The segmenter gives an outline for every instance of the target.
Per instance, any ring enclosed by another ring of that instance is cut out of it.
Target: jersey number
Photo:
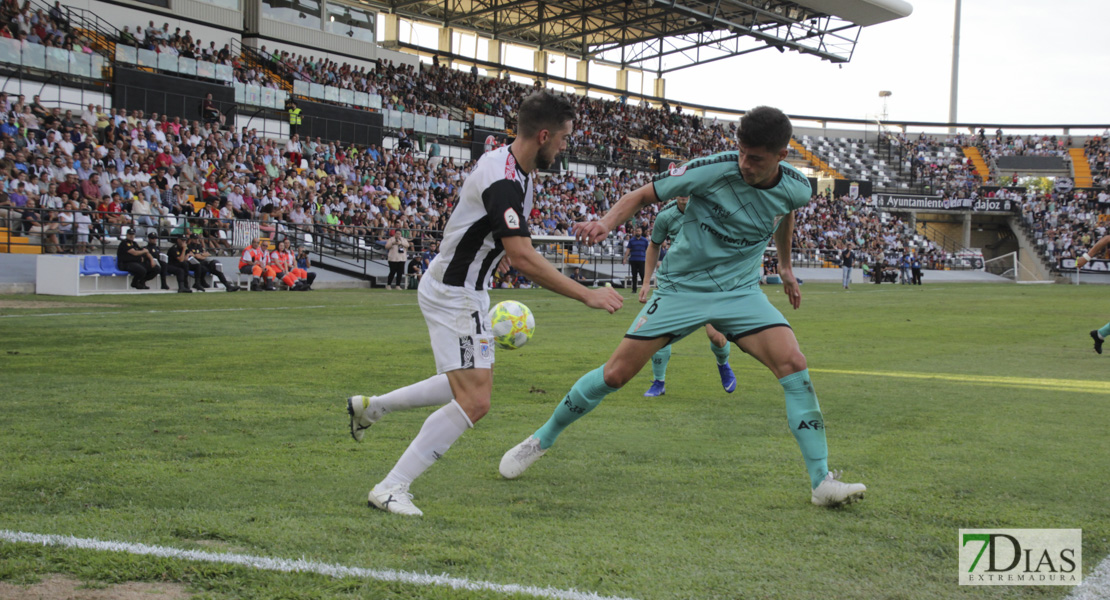
[[[475,322],[476,330],[477,335],[482,333],[482,327],[480,319],[480,313],[477,311],[470,313]]]
[[[654,299],[651,305],[645,313],[650,315],[655,313],[658,307],[658,298],[657,298],[655,299]]]

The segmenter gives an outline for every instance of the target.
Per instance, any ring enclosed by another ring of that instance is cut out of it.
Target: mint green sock
[[[711,349],[716,358],[718,365],[722,365],[727,364],[730,356],[731,344],[727,342],[723,347],[718,347],[711,342]]]
[[[666,370],[671,356],[671,346],[667,345],[662,348],[656,353],[652,357],[651,361],[652,365],[653,379],[660,381],[665,381]]]
[[[1110,323],[1108,323],[1101,328],[1097,330],[1100,337],[1104,339],[1110,336]]]
[[[789,426],[800,448],[814,488],[823,480],[828,472],[827,461],[827,445],[823,419],[818,400],[810,380],[808,369],[784,377],[779,380],[785,390],[786,409]]]
[[[546,449],[552,446],[558,436],[565,428],[597,406],[604,397],[618,389],[608,386],[604,380],[604,364],[582,376],[558,405],[549,420],[539,429],[535,432],[533,437],[539,438],[541,448]]]

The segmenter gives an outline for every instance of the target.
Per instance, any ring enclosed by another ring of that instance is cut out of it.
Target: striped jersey
[[[531,178],[520,168],[508,145],[483,154],[461,188],[460,198],[446,225],[439,253],[428,266],[428,275],[446,285],[484,290],[493,272],[504,253],[501,238],[515,236],[530,236],[526,217],[532,209],[533,197]]]

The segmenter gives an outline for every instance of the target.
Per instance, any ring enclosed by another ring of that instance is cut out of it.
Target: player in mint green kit
[[[775,239],[785,294],[794,309],[800,307],[801,295],[790,261],[795,210],[810,201],[811,189],[807,178],[785,162],[792,131],[789,119],[778,109],[757,106],[739,121],[738,150],[695,159],[621,198],[601,220],[574,225],[578,239],[592,245],[606,238],[607,234],[648,204],[687,195],[689,199],[679,234],[657,273],[658,289],[629,328],[623,340],[606,363],[581,377],[558,405],[547,423],[503,456],[499,469],[504,478],[517,478],[552,446],[563,430],[633,378],[659,349],[709,323],[771,370],[784,389],[788,425],[801,450],[811,484],[811,502],[821,506],[837,506],[861,499],[866,489],[863,484],[841,482],[837,473],[828,471],[825,426],[805,358],[786,319],[770,303],[758,285],[763,252],[771,238]]]
[[[1093,256],[1098,256],[1110,246],[1110,235],[1100,238],[1092,248],[1077,258],[1076,263],[1077,272],[1091,260]],[[1102,354],[1103,345],[1106,338],[1110,336],[1110,322],[1098,329],[1090,331],[1090,336],[1093,340],[1095,353]]]
[[[661,246],[666,240],[675,238],[681,226],[687,202],[686,197],[669,202],[658,214],[655,220],[646,254],[644,281],[639,293],[639,302],[646,303],[650,295],[650,283],[657,264]],[[706,323],[706,333],[711,343],[710,348],[715,357],[723,389],[728,393],[735,391],[737,382],[734,374],[728,362],[730,351],[729,340],[711,325]],[[665,395],[665,380],[667,367],[671,356],[671,346],[667,345],[651,357],[653,380],[647,392],[643,393],[645,397],[656,397]]]

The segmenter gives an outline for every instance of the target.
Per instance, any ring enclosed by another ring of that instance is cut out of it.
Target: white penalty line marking
[[[1103,600],[1110,597],[1110,555],[1107,555],[1083,580],[1067,597],[1066,600]]]
[[[193,313],[227,312],[250,311],[299,310],[329,308],[323,305],[315,305],[299,307],[250,307],[207,309],[148,310],[144,311],[108,311],[86,312],[47,313],[27,314],[18,314],[0,315],[0,318],[26,318],[72,316],[85,316],[133,314]]]
[[[625,598],[601,596],[595,593],[511,584],[501,584],[449,576],[382,569],[370,569],[330,564],[302,559],[295,560],[228,553],[217,553],[132,543],[99,540],[66,536],[0,530],[0,541],[101,551],[119,552],[140,555],[242,566],[266,571],[311,573],[338,578],[348,577],[426,586],[441,586],[471,591],[489,591],[504,594],[523,594],[555,600],[633,600]]]

